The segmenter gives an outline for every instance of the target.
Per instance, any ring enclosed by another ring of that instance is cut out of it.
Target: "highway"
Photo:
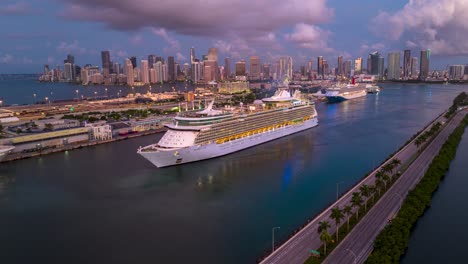
[[[408,168],[395,183],[359,223],[354,228],[350,233],[326,259],[323,263],[331,263],[335,264],[344,263],[364,263],[373,248],[373,242],[376,237],[389,221],[398,211],[401,205],[409,190],[413,189],[423,176],[428,167],[439,151],[441,147],[446,141],[448,137],[459,124],[466,114],[466,111],[461,111],[456,115],[429,145]]]
[[[268,256],[259,263],[264,264],[302,264],[307,260],[310,255],[310,250],[319,248],[322,244],[317,233],[318,223],[322,221],[328,221],[330,224],[329,233],[332,234],[335,232],[336,228],[333,220],[329,217],[331,213],[331,209],[337,206],[341,208],[349,204],[353,192],[359,191],[359,187],[364,184],[371,185],[375,182],[375,175],[378,170],[387,163],[391,161],[391,159],[384,163],[365,178],[360,181],[352,188],[343,195],[334,203],[327,208],[302,229]],[[414,157],[418,150],[413,140],[392,157],[399,159],[403,165],[409,160]],[[434,120],[431,124],[427,126],[425,130],[429,130],[433,123],[446,121],[446,119],[441,115]],[[395,198],[391,202],[395,203],[397,209],[399,200]],[[352,263],[346,258],[344,263]],[[349,252],[349,256],[345,256],[345,258],[353,257]],[[428,148],[422,153],[425,153],[429,148]],[[366,244],[369,240],[365,240]],[[433,145],[431,142],[430,148]],[[408,173],[403,174],[408,176]],[[328,262],[332,263],[336,262]]]

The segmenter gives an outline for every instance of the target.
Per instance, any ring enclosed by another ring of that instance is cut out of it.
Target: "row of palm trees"
[[[401,166],[401,161],[395,158],[383,166],[375,175],[375,185],[368,185],[364,184],[359,187],[359,192],[353,192],[351,200],[349,204],[342,208],[338,206],[331,209],[331,213],[329,217],[334,220],[336,228],[336,242],[339,242],[339,228],[342,220],[346,217],[347,227],[347,232],[349,232],[350,224],[350,220],[355,210],[357,221],[359,218],[359,211],[364,202],[364,211],[367,212],[367,203],[371,197],[374,203],[376,194],[380,197],[382,190],[386,191],[388,185],[398,177],[400,173],[394,173],[400,164]],[[331,226],[329,222],[325,220],[320,222],[317,230],[324,247],[324,255],[326,255],[327,249],[327,243],[334,242],[328,230]],[[388,175],[390,174],[394,175],[391,177]]]
[[[442,126],[443,125],[440,122],[434,123],[430,129],[426,131],[417,138],[416,137],[415,144],[418,148],[423,145],[426,141],[434,136],[439,131]]]

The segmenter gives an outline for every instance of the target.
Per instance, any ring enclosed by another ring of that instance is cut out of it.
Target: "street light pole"
[[[337,182],[336,185],[336,200],[338,200],[339,192],[339,184],[341,184],[345,182],[343,181],[339,182]]]
[[[356,264],[357,258],[356,254],[350,249],[348,248],[345,250],[349,252],[352,254],[354,258],[353,264]]]
[[[274,244],[275,246],[274,239],[274,234],[276,229],[280,229],[279,225],[278,227],[273,227],[272,230],[272,252],[274,252]]]

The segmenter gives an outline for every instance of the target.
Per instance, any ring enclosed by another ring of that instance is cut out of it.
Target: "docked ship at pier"
[[[317,114],[314,103],[311,102],[298,91],[294,92],[292,96],[289,90],[286,86],[278,89],[272,97],[257,100],[253,105],[241,105],[237,107],[226,106],[219,109],[214,109],[214,100],[204,109],[200,111],[191,111],[181,112],[176,116],[171,124],[166,125],[168,130],[157,143],[138,149],[137,153],[141,155],[157,167],[165,167],[214,158],[232,153],[283,137],[317,126],[318,122]]]

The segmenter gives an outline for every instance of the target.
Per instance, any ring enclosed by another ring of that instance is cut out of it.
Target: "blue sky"
[[[55,65],[61,64],[68,53],[73,54],[78,65],[90,64],[100,65],[100,50],[110,50],[113,61],[122,62],[127,56],[135,56],[139,59],[145,59],[149,53],[161,56],[175,56],[180,63],[187,62],[190,47],[195,47],[197,58],[206,53],[209,47],[218,47],[220,60],[227,56],[232,57],[234,61],[258,54],[263,62],[272,62],[285,55],[293,56],[296,67],[321,55],[334,67],[337,56],[342,55],[348,60],[361,56],[365,58],[370,51],[378,50],[386,57],[387,52],[410,48],[414,56],[418,56],[420,49],[432,49],[432,68],[444,68],[448,64],[468,64],[468,20],[464,19],[464,14],[468,13],[468,1],[462,0],[347,0],[258,0],[254,1],[244,0],[229,1],[215,0],[132,0],[27,0],[23,1],[3,0],[0,4],[0,33],[2,37],[0,44],[0,73],[36,73],[41,71],[43,64]]]

